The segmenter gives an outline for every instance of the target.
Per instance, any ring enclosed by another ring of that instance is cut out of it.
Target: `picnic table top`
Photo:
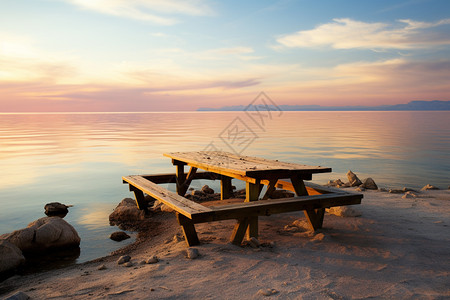
[[[271,160],[262,158],[232,154],[228,152],[214,151],[198,151],[194,152],[179,152],[165,153],[164,156],[171,158],[175,161],[183,162],[190,166],[225,175],[250,177],[255,178],[267,178],[273,176],[280,178],[286,178],[295,174],[300,175],[310,175],[314,173],[320,173],[331,172],[331,168],[319,166],[312,166],[294,163],[283,162],[276,160]]]

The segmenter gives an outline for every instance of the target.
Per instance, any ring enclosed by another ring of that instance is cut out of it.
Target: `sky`
[[[364,105],[371,106],[404,103],[416,100],[450,100],[450,0],[317,0],[278,1],[140,0],[0,0],[0,112],[192,111],[200,108],[250,104],[262,91],[277,105],[318,105],[329,106]]]

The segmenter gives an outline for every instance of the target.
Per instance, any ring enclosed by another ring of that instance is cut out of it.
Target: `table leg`
[[[304,211],[305,216],[310,226],[314,231],[318,229],[322,228],[325,210],[324,208],[321,208],[317,209],[309,209]],[[308,195],[305,185],[303,181],[300,177],[296,176],[292,176],[291,181],[295,190],[296,194],[299,196],[304,196]]]
[[[138,209],[143,210],[146,214],[148,213],[147,202],[146,204],[144,193],[140,190],[131,185],[129,185],[129,189],[134,192],[136,202]]]
[[[241,244],[247,230],[249,224],[248,219],[249,218],[242,218],[244,219],[239,219],[237,224],[235,226],[232,234],[230,240],[230,242],[236,245],[240,245]]]
[[[256,201],[257,201],[261,190],[260,187],[261,184],[259,182],[255,183],[251,183],[247,182],[246,185],[246,198],[245,202]],[[249,217],[248,220],[248,225],[247,234],[246,234],[248,239],[252,237],[258,238],[258,218],[259,217],[255,216],[253,217]]]
[[[221,200],[227,199],[231,198],[233,192],[232,189],[232,178],[224,175],[222,175],[221,178]]]
[[[200,244],[197,233],[196,232],[194,224],[191,220],[183,215],[176,213],[177,219],[182,229],[185,238],[186,244],[187,242],[188,247],[198,245]]]

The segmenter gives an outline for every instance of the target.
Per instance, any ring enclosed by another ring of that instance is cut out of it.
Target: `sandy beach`
[[[238,246],[227,243],[234,224],[234,220],[196,225],[202,245],[197,246],[200,256],[195,259],[185,258],[186,242],[173,237],[182,235],[174,215],[169,213],[154,215],[154,228],[134,244],[103,258],[82,264],[36,274],[12,277],[0,283],[0,295],[2,299],[21,291],[33,299],[256,299],[268,297],[272,299],[363,299],[367,298],[390,299],[448,299],[450,295],[450,190],[422,191],[417,198],[402,198],[403,194],[394,194],[377,191],[365,191],[362,204],[352,207],[362,214],[358,217],[342,217],[326,214],[323,229],[313,233],[291,226],[294,221],[305,219],[302,212],[275,215],[260,218],[260,247]],[[118,257],[125,254],[131,256],[132,266],[127,267],[117,264]],[[160,261],[153,264],[139,264],[155,254]]]

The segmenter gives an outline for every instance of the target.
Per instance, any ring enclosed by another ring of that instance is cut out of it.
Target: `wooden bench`
[[[322,227],[325,208],[336,206],[360,204],[362,198],[361,194],[325,187],[310,183],[305,184],[306,195],[279,199],[268,199],[251,201],[237,200],[217,201],[210,205],[197,203],[159,186],[158,183],[177,183],[177,174],[161,174],[157,175],[138,175],[122,177],[124,183],[129,184],[129,189],[135,193],[137,205],[140,209],[145,209],[144,193],[172,208],[176,213],[178,221],[183,231],[187,245],[191,246],[199,244],[198,238],[194,224],[232,219],[238,220],[232,233],[230,241],[235,244],[241,244],[250,222],[259,216],[268,216],[273,214],[297,211],[311,212],[305,214],[312,229],[316,230]],[[260,184],[297,192],[299,190],[290,182],[279,179],[275,182],[268,180],[262,180]],[[190,179],[208,179],[213,180],[222,178],[221,175],[211,172],[195,172]]]

